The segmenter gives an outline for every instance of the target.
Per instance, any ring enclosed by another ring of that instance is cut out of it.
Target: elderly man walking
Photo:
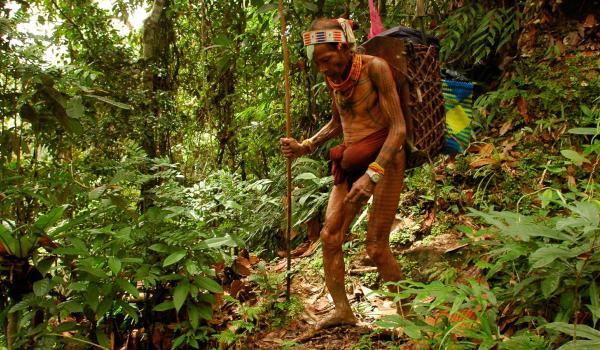
[[[325,224],[321,234],[326,284],[335,305],[335,314],[317,324],[317,329],[340,325],[355,325],[357,321],[352,311],[345,290],[342,244],[352,221],[372,194],[373,202],[369,218],[366,241],[367,253],[376,265],[381,276],[386,281],[399,281],[402,276],[400,268],[390,249],[389,240],[390,229],[395,216],[403,183],[406,155],[403,146],[405,142],[406,126],[391,69],[385,61],[377,57],[355,53],[356,43],[353,33],[351,21],[344,19],[317,19],[302,36],[309,57],[325,77],[332,96],[332,116],[330,121],[312,137],[300,142],[292,138],[282,138],[280,142],[282,151],[287,158],[295,158],[312,152],[328,140],[342,133],[343,143],[331,149],[330,154],[334,184],[328,203]]]

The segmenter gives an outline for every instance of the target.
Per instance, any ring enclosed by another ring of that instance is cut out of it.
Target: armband
[[[301,144],[303,147],[307,147],[310,153],[312,153],[314,150],[314,144],[310,139],[305,139]]]
[[[372,170],[372,171],[381,175],[382,176],[383,176],[385,171],[383,167],[382,167],[376,162],[372,162],[368,167],[368,169]]]

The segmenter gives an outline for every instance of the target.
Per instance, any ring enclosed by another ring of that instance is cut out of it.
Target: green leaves
[[[185,280],[182,281],[182,282],[177,285],[174,289],[172,297],[173,297],[173,304],[177,312],[178,311],[179,311],[185,302],[189,291],[190,287],[189,281]]]
[[[600,331],[597,330],[586,325],[579,324],[575,325],[562,322],[553,322],[544,326],[544,328],[564,333],[575,339],[576,338],[584,338],[585,340],[570,341],[557,349],[559,350],[577,349],[584,350],[594,350],[600,348]]]
[[[577,152],[569,149],[565,149],[567,150],[562,150],[560,151],[562,155],[570,160],[575,164],[579,165],[580,166],[584,163],[590,163],[590,161],[586,158]]]
[[[557,247],[542,247],[537,250],[530,255],[529,259],[531,264],[532,264],[531,269],[537,269],[548,265],[557,259],[565,261],[570,258],[577,256],[578,254],[566,249]]]
[[[421,339],[422,337],[421,331],[425,330],[423,326],[418,326],[414,323],[407,319],[400,316],[400,315],[395,314],[393,315],[387,315],[380,319],[376,321],[377,325],[384,328],[401,328],[407,336],[413,339]]]
[[[123,103],[115,101],[109,98],[104,96],[101,96],[90,94],[85,95],[85,96],[97,99],[98,100],[111,105],[122,109],[131,110],[132,108],[130,105]]]
[[[207,277],[201,276],[197,276],[195,282],[199,287],[207,290],[214,293],[219,293],[223,292],[223,290],[221,286],[215,281]]]
[[[174,264],[178,262],[186,256],[186,251],[184,250],[180,250],[173,253],[166,257],[163,263],[163,267],[166,267],[170,265]]]
[[[46,232],[47,230],[61,218],[67,206],[61,206],[53,209],[47,213],[41,216],[37,219],[33,225],[34,231],[39,234]]]
[[[46,278],[44,278],[33,283],[33,290],[35,295],[38,296],[45,296],[50,290],[50,280]]]
[[[116,281],[117,284],[122,290],[127,292],[133,296],[137,298],[140,294],[137,288],[127,281],[121,278],[117,278]]]

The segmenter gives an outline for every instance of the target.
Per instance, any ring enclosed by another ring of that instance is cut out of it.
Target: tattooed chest
[[[370,119],[375,118],[378,114],[378,94],[369,78],[362,78],[356,85],[350,96],[346,96],[341,93],[334,93],[335,101],[342,118],[347,119]]]

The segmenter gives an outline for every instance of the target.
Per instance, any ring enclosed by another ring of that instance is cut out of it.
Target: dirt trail
[[[398,335],[394,335],[392,331],[376,327],[375,322],[386,315],[396,314],[396,308],[393,302],[385,298],[377,292],[365,286],[361,279],[366,274],[373,273],[377,270],[369,264],[369,259],[365,257],[364,252],[359,250],[354,256],[347,275],[347,294],[355,314],[359,320],[359,326],[347,326],[318,331],[307,340],[300,343],[293,341],[312,329],[316,323],[333,312],[333,304],[325,286],[321,271],[310,271],[308,267],[293,277],[292,291],[302,302],[304,310],[300,317],[283,328],[275,329],[253,335],[246,343],[246,349],[334,349],[340,350],[353,349],[391,349],[390,344],[396,349],[417,349],[410,342]],[[456,234],[448,233],[415,242],[409,246],[395,251],[397,255],[423,262],[419,268],[427,268],[429,264],[439,261],[441,256],[455,252],[464,247]],[[306,257],[293,258],[293,265],[309,266],[310,261],[321,258],[320,249]],[[281,272],[285,270],[285,260],[268,267],[273,272]]]

